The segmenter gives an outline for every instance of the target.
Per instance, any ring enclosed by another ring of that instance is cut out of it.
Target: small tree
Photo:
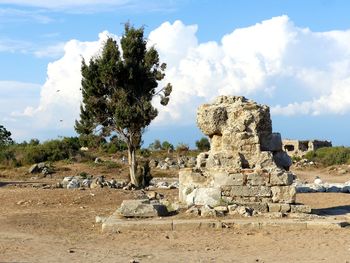
[[[197,143],[195,143],[198,150],[203,151],[208,151],[210,148],[210,144],[209,140],[205,137],[203,137],[199,140],[195,142]]]
[[[168,152],[172,150],[174,150],[174,146],[170,143],[168,141],[164,141],[162,144],[162,149],[169,151]]]
[[[7,130],[4,126],[0,125],[0,146],[6,146],[10,145],[14,143],[11,137],[11,132]]]
[[[136,172],[137,168],[136,155],[136,150],[140,148],[142,134],[144,130],[158,114],[157,109],[152,106],[151,102],[154,97],[159,95],[161,99],[160,101],[162,105],[167,105],[172,88],[171,84],[167,84],[162,90],[157,91],[158,82],[164,78],[165,74],[166,64],[160,64],[158,52],[152,47],[148,49],[146,47],[147,42],[144,37],[144,28],[137,29],[127,23],[125,26],[125,31],[120,42],[122,51],[122,55],[116,42],[113,38],[108,38],[104,45],[101,55],[92,58],[88,64],[83,59],[81,68],[82,74],[82,84],[83,104],[81,108],[80,120],[76,122],[75,129],[80,134],[90,134],[99,130],[105,137],[115,132],[124,140],[127,145],[130,176],[131,182],[138,187],[144,184],[144,178],[137,177]]]

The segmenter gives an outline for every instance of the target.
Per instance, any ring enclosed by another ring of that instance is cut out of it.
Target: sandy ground
[[[247,229],[237,230],[230,229],[222,230],[168,232],[164,231],[144,232],[124,232],[117,234],[101,234],[101,225],[95,223],[95,215],[108,216],[118,207],[123,199],[135,198],[141,193],[119,190],[105,189],[77,190],[55,189],[45,189],[29,187],[23,188],[0,184],[0,262],[129,262],[133,259],[137,262],[344,262],[350,262],[350,229],[330,230],[283,230],[277,229],[253,231]],[[335,214],[338,218],[350,213],[350,194],[328,193],[317,194],[298,194],[296,201],[310,205],[320,213]],[[166,197],[173,198],[177,195],[176,190],[163,190]],[[336,179],[340,181],[348,181],[348,175],[343,175],[342,180]],[[314,174],[310,173],[309,178],[313,178]],[[303,176],[307,179],[307,171]],[[323,172],[312,171],[318,174]]]

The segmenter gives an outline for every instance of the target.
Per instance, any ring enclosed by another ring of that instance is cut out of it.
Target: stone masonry
[[[189,205],[208,205],[214,207],[221,205],[239,204],[247,206],[262,212],[275,211],[283,211],[287,212],[291,210],[291,204],[295,203],[296,190],[292,184],[294,176],[288,169],[292,163],[290,158],[282,149],[281,134],[272,132],[272,126],[269,107],[265,105],[260,105],[243,97],[233,96],[220,96],[211,104],[205,104],[200,106],[197,113],[197,123],[202,132],[210,138],[211,148],[209,152],[199,153],[196,168],[190,168],[179,170],[179,200]]]
[[[306,153],[311,151],[315,151],[318,149],[325,147],[332,147],[332,143],[330,141],[314,140],[294,140],[284,139],[286,140],[282,140],[283,150],[287,152],[290,156],[301,157],[306,154]]]

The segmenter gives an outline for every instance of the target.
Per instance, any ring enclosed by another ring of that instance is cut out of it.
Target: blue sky
[[[136,26],[144,25],[151,43],[158,48],[162,59],[168,63],[167,81],[172,82],[174,87],[173,98],[167,109],[160,108],[160,116],[147,130],[144,138],[146,146],[156,138],[193,145],[195,140],[202,136],[195,123],[195,109],[201,103],[207,102],[220,94],[242,95],[271,106],[274,131],[281,132],[283,137],[306,139],[311,138],[328,139],[337,145],[350,145],[349,133],[350,127],[350,62],[350,1],[339,1],[311,0],[307,1],[247,0],[218,1],[172,0],[157,1],[119,0],[52,1],[48,0],[0,0],[0,123],[9,129],[17,141],[34,138],[43,140],[68,135],[74,135],[73,126],[80,100],[79,89],[79,65],[81,56],[88,58],[97,53],[107,34],[118,38],[122,33],[124,22],[129,21]]]

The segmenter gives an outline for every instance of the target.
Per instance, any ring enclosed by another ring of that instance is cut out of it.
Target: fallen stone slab
[[[339,229],[350,226],[350,222],[337,220],[311,220],[289,219],[223,219],[221,220],[215,219],[145,219],[139,220],[121,219],[115,214],[102,223],[102,232],[107,233],[114,233],[126,231],[179,231],[206,230],[235,229],[247,229],[251,230],[270,229],[276,229],[274,228],[293,230],[322,229]]]
[[[150,199],[146,199],[142,200],[124,200],[121,205],[121,206],[118,210],[121,216],[128,217],[140,217],[138,218],[150,217],[167,216],[169,213],[166,206],[160,203],[150,203]]]

